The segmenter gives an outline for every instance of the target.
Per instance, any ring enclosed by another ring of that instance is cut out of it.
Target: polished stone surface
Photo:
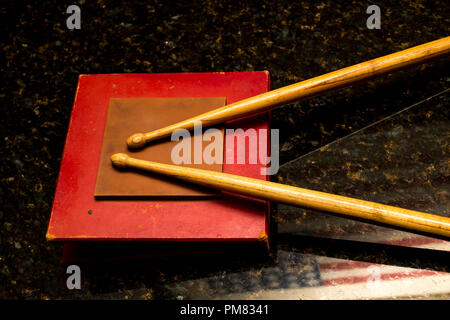
[[[284,288],[275,263],[298,265],[294,277],[311,280],[301,266],[313,267],[310,256],[304,258],[296,253],[449,272],[448,255],[438,251],[397,247],[342,240],[319,239],[295,234],[273,234],[272,252],[269,256],[230,251],[214,254],[187,255],[180,258],[158,258],[150,262],[106,263],[82,266],[83,276],[82,290],[67,290],[65,268],[59,264],[63,245],[46,243],[45,236],[78,76],[85,73],[241,71],[270,70],[273,89],[346,66],[440,38],[448,35],[449,7],[445,1],[377,2],[382,12],[381,30],[366,29],[367,3],[324,1],[308,1],[220,2],[175,2],[168,5],[164,2],[133,1],[132,2],[79,1],[82,12],[81,30],[67,30],[67,4],[54,1],[5,1],[0,6],[0,22],[5,38],[0,46],[1,86],[0,149],[1,159],[0,217],[2,226],[0,249],[0,298],[46,299],[67,298],[177,298],[188,281],[212,277],[228,279],[226,290],[238,290],[239,275],[245,272],[264,273],[263,283],[244,285],[244,289],[261,286]],[[282,165],[448,88],[450,81],[448,58],[436,61],[275,110],[272,127],[281,129],[280,158]],[[345,184],[332,190],[341,193],[358,191]],[[429,172],[418,166],[417,181]],[[374,181],[386,181],[387,177],[379,170]],[[447,201],[444,188],[437,191],[444,192],[440,201]],[[351,173],[359,171],[350,164]],[[311,179],[318,175],[312,168]],[[416,190],[427,187],[420,183]],[[173,289],[179,282],[180,291]],[[444,105],[448,109],[448,94]]]
[[[450,89],[407,107],[400,112],[308,154],[283,165],[278,174],[278,182],[286,184],[385,204],[418,211],[431,213],[450,218],[450,169],[449,165],[450,153],[449,143],[450,135],[449,114]],[[293,234],[389,244],[450,251],[450,241],[399,230],[386,226],[377,226],[372,223],[356,221],[348,218],[279,204],[273,218],[277,223],[277,234]]]

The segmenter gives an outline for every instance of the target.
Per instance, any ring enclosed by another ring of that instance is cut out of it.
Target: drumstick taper
[[[133,134],[127,140],[128,148],[138,148],[143,146],[148,142],[169,136],[177,129],[183,129],[192,130],[196,121],[201,121],[203,127],[210,126],[230,120],[244,117],[253,114],[261,113],[280,106],[299,100],[304,99],[335,89],[343,87],[374,76],[383,74],[415,64],[421,63],[450,52],[450,36],[424,44],[368,61],[307,80],[271,91],[246,99],[216,109],[151,132]]]
[[[450,218],[420,212],[342,196],[325,193],[277,183],[219,172],[165,164],[136,159],[122,153],[118,153],[111,156],[111,161],[116,167],[123,168],[130,167],[157,173],[209,187],[230,192],[290,205],[310,208],[368,220],[412,230],[446,237],[450,237]]]

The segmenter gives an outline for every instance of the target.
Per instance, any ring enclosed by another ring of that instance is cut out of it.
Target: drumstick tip
[[[121,168],[123,168],[127,167],[127,161],[129,157],[127,154],[121,153],[116,153],[111,156],[111,158],[110,158],[114,166]]]
[[[131,135],[127,140],[127,144],[129,148],[139,148],[145,145],[146,143],[145,137],[143,133],[138,133]]]

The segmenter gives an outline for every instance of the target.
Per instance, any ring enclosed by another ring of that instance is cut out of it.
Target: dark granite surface
[[[83,290],[67,290],[65,268],[58,264],[63,246],[45,242],[45,235],[78,76],[83,73],[242,71],[269,70],[273,89],[346,66],[449,35],[450,9],[446,1],[378,1],[382,14],[381,30],[367,30],[366,25],[368,2],[342,1],[254,1],[240,2],[186,1],[149,2],[145,1],[3,1],[0,6],[0,21],[3,37],[0,49],[1,83],[0,151],[1,157],[0,219],[2,228],[0,240],[0,298],[12,299],[99,298],[174,298],[187,287],[175,287],[179,281],[208,277],[227,279],[228,287],[239,291],[239,285],[255,278],[224,277],[242,272],[255,273],[264,269],[264,283],[271,287],[280,272],[279,267],[269,268],[280,261],[287,261],[284,267],[297,264],[308,265],[309,261],[300,261],[297,253],[320,254],[336,257],[445,271],[449,272],[448,255],[444,253],[334,240],[317,239],[299,236],[288,239],[274,237],[273,251],[269,257],[238,252],[159,259],[155,261],[114,264],[97,264],[83,267]],[[282,108],[273,112],[272,128],[281,128],[280,147],[281,164],[285,163],[448,88],[450,81],[448,57],[439,60]],[[69,4],[80,4],[82,12],[81,30],[68,30],[65,25],[66,9]],[[302,278],[314,265],[297,271]],[[448,96],[443,108],[448,107]]]
[[[450,217],[450,168],[449,164],[450,152],[450,110],[448,106],[450,93],[448,89],[429,98],[407,107],[402,111],[332,143],[283,165],[278,173],[278,181],[285,184],[382,203],[408,209]],[[311,236],[400,245],[416,247],[425,245],[429,248],[450,251],[450,242],[414,233],[397,230],[386,226],[377,226],[372,223],[362,222],[356,220],[280,204],[272,217],[277,223],[277,234],[285,236],[299,234]]]

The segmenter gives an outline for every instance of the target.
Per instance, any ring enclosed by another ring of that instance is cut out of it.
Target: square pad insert
[[[142,148],[129,150],[126,144],[126,140],[130,135],[140,132],[149,132],[192,117],[225,105],[225,98],[219,97],[209,97],[205,98],[116,98],[110,99],[95,190],[95,197],[130,197],[140,196],[179,197],[218,196],[220,192],[212,189],[169,178],[159,175],[137,170],[121,170],[114,167],[109,159],[113,153],[127,153],[136,158],[162,163],[173,164],[171,157],[172,148],[177,145],[180,141],[171,141],[169,137],[148,144]],[[194,150],[194,138],[195,133],[191,132],[190,144],[191,148],[191,159],[190,164],[180,164],[184,166],[222,172],[222,162],[210,164],[203,163],[194,165]],[[215,152],[221,152],[216,156],[223,161],[223,127],[218,127],[222,134],[222,139],[215,144]],[[202,150],[212,142],[205,138],[202,144]]]

